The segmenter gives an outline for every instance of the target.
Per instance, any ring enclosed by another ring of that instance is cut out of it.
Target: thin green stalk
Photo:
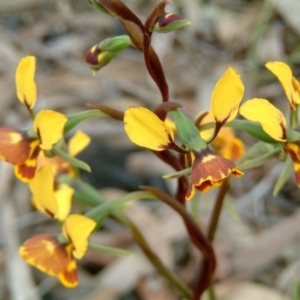
[[[213,212],[211,216],[209,224],[208,229],[207,237],[210,242],[213,242],[215,236],[219,221],[220,216],[222,209],[223,203],[226,195],[229,188],[229,178],[225,178],[222,183],[217,196],[214,207]]]
[[[172,272],[166,268],[159,258],[151,248],[141,232],[135,225],[126,215],[122,213],[120,209],[112,209],[110,214],[126,226],[129,227],[137,243],[151,263],[152,263],[157,270],[181,295],[187,299],[192,299],[192,293],[188,287]],[[97,206],[108,201],[94,188],[90,185],[81,181],[72,179],[65,176],[60,178],[60,182],[66,183],[73,187],[75,190],[74,198],[81,203],[89,204],[92,206]],[[145,194],[145,190],[144,192],[139,192]]]
[[[128,251],[122,249],[111,247],[89,243],[88,246],[89,249],[99,252],[112,255],[132,257],[134,255]]]
[[[264,162],[273,157],[281,151],[282,151],[281,148],[274,148],[273,150],[265,154],[258,157],[244,162],[238,165],[237,166],[238,169],[243,170],[256,167],[262,165]]]
[[[225,178],[223,181],[218,193],[217,197],[215,201],[213,212],[209,223],[207,235],[208,240],[212,243],[216,234],[217,229],[222,209],[225,197],[229,188],[229,178]],[[208,289],[208,294],[209,300],[215,300],[217,299],[214,291],[214,287],[212,283]]]
[[[65,152],[55,145],[52,150],[53,150],[53,154],[54,153],[58,156],[62,158],[66,161],[70,163],[72,165],[81,169],[85,170],[89,172],[91,172],[91,170],[90,166],[86,163],[76,158],[71,156],[66,152]]]
[[[196,223],[200,226],[201,226],[200,213],[199,215],[200,209],[199,210],[200,200],[197,193],[196,192],[194,196],[191,200],[191,212],[194,219]]]
[[[217,300],[217,299],[214,288],[214,284],[211,284],[209,288],[208,289],[208,296],[209,300]]]
[[[128,227],[129,227],[133,234],[136,242],[143,251],[152,264],[163,277],[168,280],[168,281],[181,295],[187,299],[192,299],[192,293],[190,289],[172,272],[165,267],[158,256],[153,252],[151,248],[139,229],[127,216],[122,213],[118,212],[113,215],[120,221]]]
[[[184,222],[190,237],[193,243],[201,252],[204,256],[202,267],[196,282],[195,283],[193,291],[193,300],[199,300],[201,296],[210,284],[216,265],[216,260],[214,251],[210,243],[201,230],[198,225],[194,220],[192,216],[187,211],[183,205],[169,195],[162,191],[154,187],[150,186],[143,186],[142,188],[146,190],[150,191],[160,200],[169,206],[179,214]]]

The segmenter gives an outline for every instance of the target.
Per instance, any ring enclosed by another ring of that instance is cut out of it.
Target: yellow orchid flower
[[[140,146],[156,151],[161,151],[167,149],[173,142],[174,138],[174,134],[172,130],[166,124],[166,123],[159,119],[154,113],[147,109],[142,107],[129,107],[125,112],[124,117],[125,131],[132,142]]]
[[[245,152],[245,147],[243,141],[235,136],[234,131],[230,128],[226,127],[222,127],[217,136],[212,140],[210,144],[213,149],[219,154],[224,157],[230,160],[235,161],[241,157]],[[213,122],[214,119],[211,113],[207,113],[201,120],[201,126],[208,123]],[[205,140],[209,140],[213,133],[213,129],[208,129],[200,132],[201,137]]]
[[[33,56],[27,56],[20,60],[17,68],[15,77],[16,85],[17,95],[21,103],[22,103],[30,110],[33,108],[36,102],[37,95],[36,86],[34,79],[35,70],[36,64],[36,58]]]
[[[207,130],[199,134],[206,140],[210,139],[209,144],[214,148],[219,149],[219,154],[210,149],[209,146],[199,152],[193,152],[191,176],[191,183],[186,194],[186,200],[190,200],[193,196],[196,189],[202,192],[221,185],[223,180],[231,174],[237,177],[241,177],[244,173],[237,169],[233,161],[240,157],[244,152],[244,147],[242,141],[234,137],[232,130],[228,128],[221,128],[225,123],[234,119],[238,113],[239,105],[242,99],[244,92],[244,86],[238,73],[230,66],[218,81],[213,91],[211,98],[211,105],[209,113],[203,118],[201,123],[205,123],[214,120],[216,123],[215,131],[211,130]]]
[[[68,216],[63,225],[62,229],[63,239],[66,240],[62,242],[58,236],[54,234],[40,234],[30,238],[24,242],[19,251],[21,257],[28,263],[39,269],[41,271],[51,276],[56,276],[64,286],[71,288],[78,286],[78,280],[76,259],[81,259],[84,255],[87,249],[88,243],[88,238],[96,226],[96,222],[91,219],[81,215],[72,214]]]
[[[282,141],[282,142],[286,141],[286,120],[282,112],[270,103],[268,100],[260,98],[254,98],[249,100],[242,104],[240,110],[240,114],[247,119],[254,122],[259,122],[262,126],[263,130],[274,139],[278,141]]]
[[[197,153],[194,153],[195,157],[192,164],[191,179],[191,183],[188,190],[186,194],[186,200],[190,200],[193,196],[196,189],[202,192],[207,191],[214,187],[220,186],[223,180],[231,174],[237,177],[241,177],[244,173],[237,169],[233,161],[225,158],[213,151],[208,147]]]
[[[28,137],[26,133],[18,135],[23,138],[20,138],[16,144],[14,144],[14,149],[19,150],[15,152],[17,156],[20,150],[21,152],[20,148],[25,148],[25,144],[27,143],[26,149],[27,148],[31,149],[27,152],[26,159],[21,163],[17,164],[11,163],[15,165],[15,173],[18,178],[25,182],[31,181],[34,176],[37,165],[37,158],[41,150],[51,150],[53,145],[56,143],[62,138],[64,126],[67,121],[67,117],[62,114],[54,111],[48,110],[43,110],[38,113],[34,121],[34,128],[38,138],[33,139]],[[6,150],[4,149],[9,146],[9,143],[5,144],[0,144],[0,154],[3,158],[5,160],[9,162],[5,156],[3,155]]]
[[[281,84],[290,104],[292,110],[295,110],[296,108],[300,103],[300,85],[296,78],[294,77],[290,68],[288,65],[282,62],[276,61],[270,61],[265,65],[277,78]]]
[[[59,141],[63,137],[64,126],[67,121],[67,117],[60,113],[50,110],[43,110],[38,113],[34,119],[34,130],[37,137],[31,137],[27,132],[11,128],[0,128],[0,158],[9,163],[15,165],[15,175],[21,180],[27,182],[31,180],[34,176],[37,164],[37,158],[41,150],[51,150],[53,145]],[[31,111],[35,104],[36,100],[36,87],[34,79],[36,60],[34,56],[27,56],[20,60],[19,64],[16,71],[16,83],[17,95],[20,101]]]
[[[234,68],[229,67],[222,76],[217,83],[213,91],[211,98],[211,104],[210,113],[214,118],[217,124],[216,125],[218,128],[227,122],[233,120],[236,116],[238,112],[239,105],[242,99],[244,92],[244,86],[241,80],[240,76]]]
[[[293,162],[295,176],[298,187],[300,187],[300,141],[288,142],[286,134],[286,120],[284,116],[281,111],[274,106],[266,99],[255,98],[247,101],[241,106],[240,110],[240,114],[250,121],[256,122],[260,123],[264,131],[274,139],[278,141],[283,143],[283,148],[287,154],[289,154]]]

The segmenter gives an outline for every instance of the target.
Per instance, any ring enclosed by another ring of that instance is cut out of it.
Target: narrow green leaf
[[[131,252],[121,249],[113,247],[111,247],[89,243],[88,246],[89,249],[99,252],[112,255],[123,256],[128,257],[132,257],[133,255]]]
[[[108,117],[108,115],[101,111],[97,109],[92,109],[94,110],[89,110],[80,112],[78,113],[67,115],[68,120],[65,125],[64,128],[64,135],[80,123],[85,120],[96,117]]]

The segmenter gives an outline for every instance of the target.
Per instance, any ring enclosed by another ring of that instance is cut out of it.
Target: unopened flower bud
[[[153,31],[160,33],[167,33],[184,27],[191,24],[192,23],[188,20],[179,15],[171,13],[165,13],[158,17],[158,18],[155,24],[154,23]]]
[[[86,54],[86,61],[95,74],[99,70],[106,65],[121,51],[131,45],[131,39],[126,35],[121,35],[123,36],[118,36],[111,38],[106,39],[97,45],[93,46]]]

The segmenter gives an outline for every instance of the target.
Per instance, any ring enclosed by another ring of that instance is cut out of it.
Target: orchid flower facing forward
[[[164,122],[158,118],[156,114],[145,108],[141,107],[129,107],[125,112],[124,117],[125,131],[132,142],[140,146],[156,151],[162,151],[166,149],[171,148],[174,144],[174,133],[172,129]]]
[[[15,165],[15,173],[17,177],[23,181],[30,181],[34,176],[36,168],[37,162],[36,160],[41,149],[44,150],[51,150],[53,145],[59,141],[63,135],[64,126],[68,119],[63,114],[50,110],[41,110],[34,118],[32,111],[36,101],[36,87],[34,79],[35,67],[35,57],[31,56],[27,56],[21,60],[16,72],[16,78],[17,94],[19,99],[30,112],[34,119],[33,130],[30,134],[28,132],[10,128],[0,128],[0,157],[5,161],[14,165]]]
[[[264,131],[276,141],[281,142],[284,150],[289,154],[293,162],[295,175],[298,187],[300,187],[300,141],[293,141],[289,142],[287,137],[286,124],[286,120],[282,112],[272,105],[268,100],[259,98],[255,98],[247,101],[241,106],[240,110],[240,114],[250,121],[256,122],[260,123]]]
[[[294,138],[288,138],[286,120],[282,112],[265,99],[255,98],[247,101],[241,106],[240,113],[242,116],[251,121],[260,123],[264,131],[276,141],[282,144],[284,150],[291,158],[293,162],[294,170],[297,184],[300,188],[300,141]],[[289,127],[293,127],[293,118],[297,118],[296,110],[300,102],[300,85],[297,79],[293,75],[289,66],[283,62],[271,61],[266,63],[266,67],[277,77],[282,86],[290,105],[291,110],[290,123]]]
[[[245,147],[243,141],[235,136],[233,129],[228,127],[222,127],[217,136],[213,140],[210,144],[211,148],[225,158],[233,161],[237,160],[244,155],[245,151]],[[198,125],[204,125],[213,122],[214,119],[211,113],[207,113],[204,117],[201,118],[201,123]],[[205,140],[209,140],[213,134],[213,129],[208,129],[200,132],[201,137]]]
[[[294,77],[290,68],[288,65],[282,62],[274,61],[269,61],[265,66],[277,77],[283,88],[290,104],[290,106],[292,110],[296,110],[297,107],[300,103],[300,85],[298,80]]]
[[[238,177],[242,176],[244,173],[237,169],[233,160],[235,160],[237,155],[243,152],[241,143],[234,139],[232,133],[230,136],[232,137],[231,142],[227,138],[227,143],[221,142],[221,139],[226,140],[226,138],[222,137],[222,126],[235,118],[238,112],[239,105],[242,99],[244,91],[244,87],[239,75],[233,68],[229,67],[217,83],[213,91],[211,99],[211,106],[209,114],[209,118],[215,119],[215,127],[214,132],[211,137],[207,140],[213,147],[217,145],[221,146],[222,151],[218,153],[212,150],[208,145],[203,149],[199,151],[194,151],[194,159],[192,164],[191,179],[191,184],[186,195],[186,199],[188,200],[192,198],[196,189],[202,192],[221,185],[223,180],[231,174]],[[225,131],[229,132],[226,128]],[[233,149],[236,153],[234,154]]]
[[[93,220],[84,216],[72,214],[68,216],[65,221],[62,228],[62,234],[58,236],[54,234],[40,234],[30,238],[21,246],[19,251],[22,258],[28,263],[34,266],[43,272],[51,276],[56,276],[64,286],[72,288],[78,285],[78,280],[76,260],[74,259],[81,259],[84,255],[88,246],[88,237],[95,228],[96,224]]]
[[[190,199],[193,196],[195,187],[201,191],[205,191],[213,187],[220,185],[225,178],[232,174],[236,176],[241,176],[244,174],[236,168],[234,162],[221,156],[209,148],[206,142],[201,139],[199,132],[190,120],[183,115],[180,111],[176,109],[172,111],[176,125],[178,135],[186,148],[186,153],[190,151],[193,158],[191,177],[191,184],[186,195],[186,199]],[[162,151],[168,149],[174,149],[174,134],[170,127],[156,116],[153,112],[141,107],[130,107],[125,113],[124,118],[125,130],[131,141],[140,146],[148,148],[155,151]],[[229,68],[218,82],[213,92],[211,113],[216,123],[214,134],[209,143],[217,136],[222,126],[227,122],[233,119],[237,115],[239,104],[243,95],[244,88],[239,76],[233,68]]]

